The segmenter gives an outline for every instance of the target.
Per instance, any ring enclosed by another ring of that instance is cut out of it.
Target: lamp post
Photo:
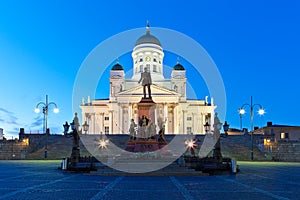
[[[225,136],[229,136],[228,135],[229,124],[228,124],[226,120],[223,126],[223,128]]]
[[[54,107],[53,112],[58,114],[59,110],[56,104],[57,103],[52,102],[48,102],[48,95],[46,95],[46,101],[44,102],[39,102],[36,106],[34,111],[37,113],[41,112],[40,111],[39,107],[42,106],[42,108],[44,116],[44,132],[46,137],[45,148],[44,158],[47,158],[47,153],[48,133],[49,135],[48,128],[48,110],[50,105],[53,105]]]
[[[210,125],[207,121],[204,125],[205,130],[206,134],[209,132],[210,128]]]
[[[87,121],[84,121],[86,122],[82,125],[83,127],[83,129],[85,133],[86,135],[89,128],[89,124],[88,126]],[[102,132],[101,131],[101,133],[102,133]]]
[[[244,115],[246,112],[244,108],[247,106],[249,106],[250,110],[250,131],[252,132],[251,135],[251,151],[250,158],[253,162],[254,159],[253,150],[253,122],[254,114],[253,110],[254,112],[254,107],[257,106],[259,107],[258,113],[259,115],[263,115],[265,112],[261,104],[253,104],[252,97],[251,95],[251,97],[250,104],[247,103],[242,105],[242,106],[239,110],[240,116]]]

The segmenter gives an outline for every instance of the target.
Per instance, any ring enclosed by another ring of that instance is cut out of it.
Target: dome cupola
[[[160,46],[161,48],[161,44],[159,40],[154,36],[150,34],[150,27],[148,23],[147,22],[146,30],[146,34],[142,36],[139,38],[138,39],[135,44],[135,46],[137,46],[143,44],[155,44]]]

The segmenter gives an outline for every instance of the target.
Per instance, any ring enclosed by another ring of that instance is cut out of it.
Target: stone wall
[[[279,142],[277,143],[276,143],[271,146],[270,147],[270,152],[269,152],[272,157],[273,160],[278,161],[285,161],[296,162],[300,162],[300,142]]]
[[[48,155],[47,159],[60,159],[64,157],[70,157],[73,143],[73,137],[66,137],[62,135],[49,135],[48,137],[44,134],[26,134],[22,136],[22,140],[16,140],[0,141],[0,160],[9,159],[44,159],[44,154],[46,142],[47,140]],[[277,144],[273,144],[266,158],[263,153],[259,151],[256,145],[254,145],[254,157],[256,161],[270,160],[281,161],[300,162],[300,142],[281,142]],[[251,149],[251,139],[250,135],[246,134],[245,135],[221,137],[221,149],[223,157],[230,157],[237,160],[250,160],[249,154]],[[120,135],[107,135],[108,139],[113,143],[123,149],[126,149],[126,143],[129,139],[129,135],[122,134]],[[83,156],[90,156],[90,154],[81,142],[80,147],[80,154]],[[205,135],[198,135],[201,145],[204,140]],[[174,135],[166,135],[167,141],[171,141]],[[29,138],[29,145],[23,142],[23,138]],[[256,143],[257,137],[254,137]]]
[[[26,159],[26,155],[28,154],[28,145],[27,147],[24,143],[12,140],[8,140],[10,141],[0,141],[0,160],[4,160],[21,159]]]

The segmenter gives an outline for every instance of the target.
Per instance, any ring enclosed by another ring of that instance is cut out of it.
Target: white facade
[[[143,88],[138,82],[143,71],[146,67],[150,71],[153,84],[151,86],[152,99],[156,104],[155,121],[157,133],[163,124],[165,126],[165,134],[205,134],[204,125],[207,122],[212,125],[213,124],[215,106],[212,99],[210,103],[206,100],[189,100],[186,96],[186,75],[185,70],[181,64],[177,63],[172,70],[171,79],[165,79],[163,75],[163,63],[164,53],[161,45],[158,39],[151,34],[148,25],[147,27],[146,34],[142,36],[137,40],[132,53],[133,64],[133,76],[129,79],[125,79],[125,75],[122,66],[118,63],[114,65],[110,72],[110,90],[109,99],[105,100],[88,100],[86,104],[84,99],[80,107],[82,110],[82,124],[86,121],[89,125],[89,129],[88,134],[98,134],[102,133],[109,134],[128,134],[131,118],[137,123],[139,119],[137,106],[143,96]]]

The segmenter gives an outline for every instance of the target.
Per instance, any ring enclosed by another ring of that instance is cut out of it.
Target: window
[[[143,72],[143,65],[140,65],[140,72]]]
[[[154,57],[153,62],[157,62],[156,57],[155,59]]]
[[[155,65],[153,65],[153,72],[157,72],[157,66]]]
[[[106,116],[105,115],[104,120],[108,121],[109,119],[110,118]]]
[[[109,134],[109,127],[107,126],[103,127],[105,128],[105,134]]]
[[[141,58],[140,57],[139,62],[143,62],[143,59]]]
[[[187,134],[191,134],[192,132],[192,127],[187,127]]]
[[[191,121],[192,119],[192,117],[187,117],[187,121]]]
[[[282,132],[280,135],[280,139],[288,139],[289,137],[289,133]]]

